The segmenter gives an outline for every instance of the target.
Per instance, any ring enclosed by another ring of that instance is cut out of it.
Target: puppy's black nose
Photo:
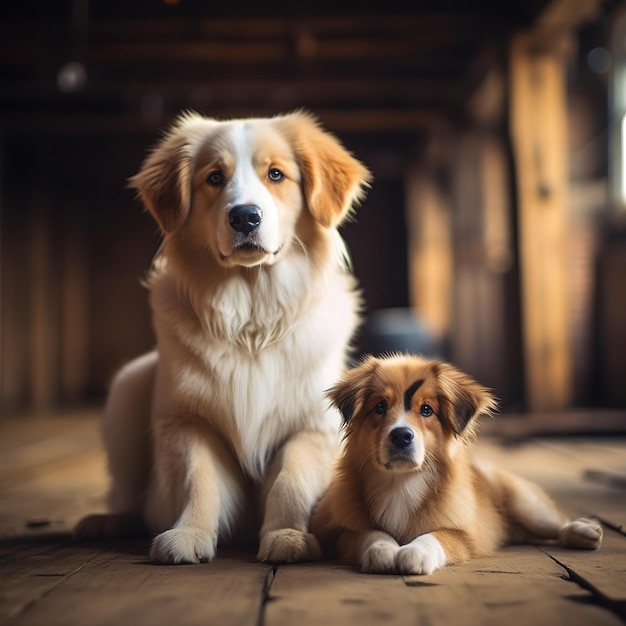
[[[414,433],[410,428],[406,427],[399,427],[392,429],[389,436],[390,436],[391,441],[397,449],[405,449],[410,446],[414,438]]]
[[[254,205],[236,205],[230,210],[228,219],[231,227],[238,233],[248,234],[257,228],[261,222],[261,213],[259,208]]]

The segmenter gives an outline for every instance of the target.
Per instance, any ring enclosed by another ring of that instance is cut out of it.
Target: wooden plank
[[[565,62],[557,53],[540,47],[531,35],[518,35],[511,41],[510,76],[511,127],[518,195],[520,267],[521,272],[523,341],[526,363],[527,403],[531,411],[554,411],[569,406],[571,398],[571,369],[567,291],[567,252],[566,195],[568,170],[567,159],[567,114]]]
[[[132,546],[125,551],[105,551],[70,571],[63,560],[58,568],[60,579],[54,586],[28,604],[8,623],[14,626],[31,626],[54,623],[72,626],[115,624],[128,624],[152,626],[159,624],[196,625],[201,623],[214,624],[234,624],[254,626],[258,624],[268,576],[272,574],[272,568],[258,564],[248,557],[219,557],[211,563],[189,566],[156,566],[149,563],[143,555],[148,546]],[[24,595],[39,570],[32,563],[24,567],[13,588]]]
[[[80,411],[70,418],[62,418],[53,414],[35,419],[24,417],[23,421],[9,420],[0,424],[0,489],[14,488],[36,476],[54,477],[55,464],[72,464],[87,456],[92,456],[104,452],[100,432],[100,412]]]
[[[504,549],[493,558],[477,559],[465,565],[449,567],[425,577],[376,576],[361,574],[348,564],[310,564],[293,567],[280,567],[270,591],[270,599],[265,612],[265,626],[295,623],[304,626],[311,624],[373,624],[388,623],[396,625],[435,624],[473,625],[478,624],[562,625],[588,624],[613,626],[621,623],[619,619],[601,607],[570,601],[572,593],[584,597],[590,596],[563,578],[564,570],[534,547],[523,546]]]
[[[518,447],[516,451],[500,449],[501,458],[500,462],[503,466],[516,469],[519,473],[540,484],[573,516],[579,515],[596,516],[615,528],[626,528],[626,493],[624,489],[610,483],[600,483],[589,478],[589,473],[594,471],[612,474],[623,473],[626,468],[626,445],[622,439],[576,439],[535,441],[523,447]]]
[[[292,567],[279,567],[270,590],[270,602],[266,605],[264,626],[281,626],[285,624],[296,624],[303,626],[326,624],[358,624],[365,626],[372,624],[389,623],[395,626],[414,626],[419,610],[417,599],[399,576],[367,575],[359,573],[353,566],[337,563],[310,563]]]
[[[451,326],[453,257],[452,252],[452,234],[450,220],[450,208],[441,190],[433,178],[425,175],[421,164],[416,164],[407,172],[405,185],[407,190],[406,211],[409,234],[408,238],[411,303],[420,319],[437,340],[442,342],[448,338]]]
[[[497,135],[485,131],[465,133],[456,149],[454,173],[452,184],[455,208],[453,212],[454,260],[453,310],[464,312],[452,318],[451,349],[453,361],[488,386],[497,390],[503,400],[517,402],[522,393],[515,383],[519,376],[519,368],[514,365],[519,359],[515,342],[509,338],[519,330],[507,327],[507,288],[506,272],[511,268],[512,256],[510,245],[511,232],[507,213],[509,209],[507,162],[505,150]]]
[[[570,410],[532,413],[506,413],[496,420],[485,422],[482,429],[484,433],[505,438],[522,440],[537,436],[547,435],[584,436],[608,434],[626,434],[626,411],[618,409],[574,409]]]
[[[608,602],[626,602],[626,536],[610,530],[605,530],[602,547],[596,551],[581,551],[550,547],[544,549],[546,553],[569,572],[571,577],[580,584],[589,588],[595,595]]]
[[[537,27],[543,29],[554,32],[555,30],[567,28],[578,29],[585,24],[596,20],[603,4],[605,4],[605,0],[552,0],[542,12],[537,21]]]
[[[64,224],[63,235],[64,239],[63,252],[61,311],[61,374],[60,378],[61,396],[63,402],[76,404],[87,395],[89,367],[89,303],[90,289],[88,269],[89,265],[85,232],[76,222],[76,218],[67,217]]]
[[[499,551],[494,557],[474,560],[467,564],[443,569],[426,578],[416,577],[407,577],[407,582],[419,585],[423,581],[427,586],[418,586],[420,597],[420,611],[425,615],[427,624],[507,624],[511,626],[532,624],[536,626],[548,625],[617,624],[621,621],[604,608],[585,603],[589,595],[564,578],[564,570],[531,546],[512,546]],[[573,602],[572,597],[578,598],[580,602]]]
[[[100,508],[106,485],[102,452],[96,446],[99,421],[94,412],[83,429],[72,426],[72,419],[60,420],[57,429],[46,427],[55,420],[34,420],[44,426],[34,430],[22,421],[0,426],[0,463],[11,446],[9,432],[28,453],[19,458],[24,477],[15,471],[0,491],[0,521],[11,518],[19,528],[0,541],[0,623],[10,626],[108,624],[132,624],[158,626],[169,624],[249,624],[269,626],[323,624],[419,624],[435,626],[490,624],[549,626],[616,626],[623,622],[606,607],[623,604],[626,585],[625,538],[607,531],[605,543],[597,553],[525,546],[509,547],[488,558],[445,569],[425,577],[375,576],[361,574],[354,566],[332,562],[279,566],[274,577],[273,568],[257,563],[254,555],[220,551],[214,562],[197,566],[154,566],[147,561],[148,542],[74,543],[69,536],[25,529],[23,522],[32,514],[63,520],[59,527],[68,530],[78,516]],[[488,439],[478,441],[475,453],[544,485],[562,505],[576,513],[593,512],[604,506],[616,516],[626,507],[623,491],[618,492],[584,479],[584,467],[620,468],[626,460],[626,442],[617,439],[536,441],[508,448]],[[80,441],[91,441],[92,454],[80,455]],[[45,439],[51,440],[51,450],[46,452]]]
[[[5,235],[3,227],[4,200],[5,196],[4,179],[5,165],[4,161],[5,143],[0,144],[0,346],[4,347],[4,311],[2,305],[6,298],[3,276],[5,271],[4,266],[5,253],[4,246],[4,241]],[[5,364],[0,353],[0,410],[4,403],[4,368]]]
[[[20,406],[28,391],[30,378],[29,357],[30,335],[31,331],[29,317],[29,289],[25,288],[30,282],[29,266],[24,260],[25,250],[28,246],[28,237],[25,216],[14,211],[10,214],[8,209],[3,217],[2,234],[4,269],[2,276],[2,291],[0,299],[0,306],[2,318],[0,359],[2,363],[0,385],[0,407],[4,418],[7,412]]]
[[[431,107],[427,105],[423,107],[399,108],[388,107],[384,108],[366,107],[348,111],[331,107],[317,107],[316,113],[329,129],[335,132],[367,132],[371,133],[433,129],[445,129],[450,127],[450,120],[441,106]],[[170,122],[174,112],[168,111],[159,117],[147,119],[139,115],[122,113],[113,119],[105,115],[91,114],[84,116],[73,116],[62,113],[47,114],[43,112],[36,119],[20,113],[6,115],[7,124],[11,125],[12,132],[27,134],[39,133],[64,134],[74,135],[88,132],[109,134],[114,133],[152,133]],[[210,113],[216,117],[231,117],[246,116],[250,114],[249,106],[230,105],[213,107]],[[257,103],[254,109],[256,116],[271,115],[276,114],[276,106]]]
[[[36,417],[26,416],[4,420],[0,424],[0,473],[5,471],[20,470],[19,465],[32,466],[57,458],[57,448],[63,448],[63,455],[80,454],[86,451],[101,448],[100,422],[101,410],[81,410],[70,414],[59,415],[55,413],[51,413]]]
[[[31,475],[22,483],[0,490],[0,537],[8,537],[28,533],[53,530],[70,532],[77,521],[86,514],[106,511],[106,494],[108,487],[103,456],[87,456],[71,458],[62,463],[41,467],[41,474]]]
[[[67,578],[77,572],[91,560],[103,553],[102,548],[94,545],[86,546],[78,551],[67,537],[60,541],[52,535],[42,541],[37,539],[4,541],[0,542],[0,590],[0,623],[5,624],[18,617],[26,611],[40,599],[48,594]]]
[[[105,510],[105,496],[107,489],[107,475],[99,428],[99,412],[84,411],[68,417],[53,415],[35,419],[27,417],[0,422],[0,537],[8,537],[20,534],[50,531],[70,531],[76,521],[87,513]]]
[[[256,625],[264,598],[266,581],[273,568],[257,563],[253,554],[241,556],[224,552],[212,563],[198,566],[156,567],[147,560],[149,542],[74,542],[69,533],[79,517],[96,510],[103,510],[106,476],[102,451],[99,447],[99,421],[96,414],[58,421],[57,431],[44,428],[38,435],[25,424],[4,427],[1,434],[22,433],[11,462],[3,463],[3,481],[0,495],[0,558],[0,624],[28,625],[57,623],[65,626],[90,624],[166,624],[231,623]],[[29,529],[26,524],[32,519],[49,520],[41,529]],[[2,437],[5,450],[11,450],[10,438]],[[64,530],[65,534],[51,533],[49,529]],[[44,422],[54,424],[53,418]]]
[[[600,371],[599,391],[603,400],[608,406],[626,407],[626,356],[624,350],[626,343],[626,300],[623,293],[626,270],[626,246],[622,240],[603,247],[599,254],[597,269],[599,278],[597,283],[599,308],[597,323],[599,331],[598,344],[602,366]],[[623,217],[626,206],[626,179],[621,184],[625,187],[613,197],[614,215]],[[619,161],[615,155],[609,163],[619,163],[623,171],[626,167],[626,155],[622,155],[622,147],[616,147],[613,154],[619,154]],[[621,124],[626,117],[626,96],[622,103]],[[619,132],[609,132],[609,136],[620,138],[625,135],[620,128]],[[622,173],[615,175],[616,179],[622,180]],[[622,87],[618,87],[621,93],[626,92]],[[621,18],[626,22],[626,17]]]
[[[59,311],[57,296],[58,292],[54,260],[52,234],[52,223],[46,208],[46,201],[42,195],[34,196],[31,251],[31,318],[32,322],[31,375],[31,392],[33,404],[37,410],[44,410],[55,405],[58,398],[58,383],[56,375],[58,371],[59,353],[58,315]]]

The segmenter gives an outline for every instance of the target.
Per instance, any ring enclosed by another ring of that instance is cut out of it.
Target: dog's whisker
[[[301,249],[304,255],[308,262],[309,256],[309,252],[307,248],[307,247],[297,235],[296,234],[293,238],[291,246],[292,245],[297,244]]]
[[[366,467],[372,465],[372,461],[376,461],[376,451],[372,449],[368,449],[365,453],[361,458],[358,465],[358,471],[359,477]]]

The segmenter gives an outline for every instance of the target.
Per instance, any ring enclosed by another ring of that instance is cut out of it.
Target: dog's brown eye
[[[379,401],[381,402],[377,403],[374,409],[375,413],[381,415],[386,413],[388,408],[387,403],[386,401]]]
[[[221,186],[224,181],[224,177],[223,172],[219,170],[211,171],[207,176],[206,182],[212,186]]]
[[[420,408],[420,414],[424,417],[428,417],[432,416],[433,412],[433,411],[432,407],[428,404],[422,404]]]
[[[279,169],[275,168],[271,168],[268,173],[268,177],[271,181],[275,182],[279,182],[284,179],[284,175]]]

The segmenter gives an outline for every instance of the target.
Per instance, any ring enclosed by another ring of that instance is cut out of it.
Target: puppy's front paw
[[[196,528],[173,528],[158,535],[154,540],[151,547],[150,558],[157,562],[167,564],[196,563],[210,561],[215,557],[216,547],[216,536]]]
[[[390,542],[382,540],[372,543],[362,555],[361,560],[361,571],[365,573],[376,573],[381,574],[394,573],[395,569],[395,560],[399,547]]]
[[[261,538],[257,557],[260,561],[289,563],[316,560],[320,559],[321,551],[318,540],[311,534],[292,529],[282,529],[265,533]]]
[[[587,518],[579,518],[563,526],[559,535],[559,543],[562,547],[578,549],[596,549],[600,547],[603,535],[603,529],[599,522],[595,520]]]
[[[399,573],[407,575],[427,575],[438,569],[442,568],[446,562],[445,552],[436,538],[430,535],[422,535],[406,545],[399,548],[395,561],[396,568]]]

